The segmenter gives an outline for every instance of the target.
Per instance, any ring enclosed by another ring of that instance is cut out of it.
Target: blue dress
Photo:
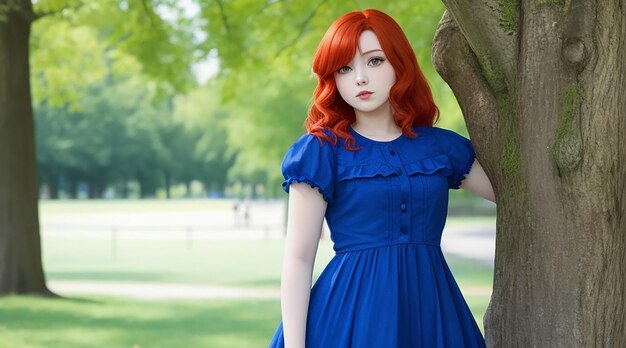
[[[458,189],[476,156],[469,140],[451,131],[435,127],[425,126],[413,129],[418,135],[415,139],[403,135],[391,141],[376,141],[365,137],[350,128],[359,151],[352,152],[345,149],[341,137],[336,147],[307,133],[299,138],[286,153],[282,166],[284,178],[283,187],[288,193],[290,183],[304,182],[318,189],[327,203],[326,218],[336,253],[312,287],[306,329],[306,348],[339,348],[350,347],[367,348],[444,347],[448,348],[485,347],[484,339],[442,254],[440,243],[447,213],[448,189]],[[269,347],[285,347],[281,323],[270,343]]]

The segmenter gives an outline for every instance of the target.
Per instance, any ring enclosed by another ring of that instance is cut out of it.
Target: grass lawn
[[[261,347],[266,346],[279,320],[280,312],[278,300],[162,301],[134,301],[120,298],[104,297],[53,300],[35,297],[13,297],[0,299],[0,346],[8,348],[54,348],[79,347],[83,348],[120,347],[134,348],[147,347]]]
[[[127,298],[100,296],[84,296],[62,299],[51,299],[29,296],[0,297],[0,348],[95,347],[266,347],[280,319],[280,303],[278,299],[263,300],[247,299],[160,300],[135,300]],[[42,242],[45,273],[48,280],[81,280],[180,283],[265,289],[279,287],[283,240],[195,240],[191,246],[184,240],[134,239],[118,239],[114,253],[107,237],[54,235],[43,235]],[[474,289],[491,289],[493,270],[478,263],[447,254],[446,259],[481,329],[483,316],[489,300],[489,294]],[[41,206],[42,214],[47,216],[92,214],[94,205],[102,213],[133,209],[141,205],[137,202],[115,202],[81,204],[73,202],[47,202]],[[315,274],[319,273],[334,253],[330,241],[323,239],[318,252]],[[230,207],[229,203],[201,203],[204,210],[212,205],[228,214]],[[197,209],[196,205],[186,202],[177,202],[174,209]],[[164,204],[151,202],[153,211],[157,214],[168,209]]]
[[[63,347],[72,348],[109,347],[113,348],[170,347],[200,347],[222,348],[266,347],[280,319],[279,300],[264,300],[138,301],[109,297],[94,297],[54,300],[29,296],[0,298],[0,342],[2,347],[37,348]],[[483,313],[486,308],[487,296],[466,296],[473,313]],[[482,330],[482,315],[477,315],[476,319]]]
[[[84,213],[95,214],[100,214],[112,212],[164,212],[181,211],[185,212],[190,211],[206,210],[215,211],[232,211],[233,200],[225,199],[173,199],[169,200],[161,199],[113,199],[109,200],[39,200],[40,215],[78,215]]]

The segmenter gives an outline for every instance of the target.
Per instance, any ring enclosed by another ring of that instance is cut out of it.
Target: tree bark
[[[493,295],[484,320],[487,345],[491,347],[626,347],[626,93],[626,6],[622,0],[524,0],[491,1],[444,0],[447,8],[438,28],[433,46],[433,61],[439,73],[450,85],[459,101],[479,160],[491,179],[497,198],[497,229]],[[490,10],[497,19],[481,23],[482,13]],[[493,47],[512,47],[513,55]]]
[[[0,295],[29,293],[50,294],[46,286],[42,265],[38,215],[38,184],[36,167],[34,129],[29,80],[29,38],[31,22],[34,17],[30,1],[19,1],[17,8],[11,8],[3,14],[4,18],[0,20],[0,246]],[[6,1],[0,3],[5,5]]]

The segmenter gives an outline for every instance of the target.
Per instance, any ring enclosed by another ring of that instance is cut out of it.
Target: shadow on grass
[[[279,278],[274,278],[256,279],[254,280],[242,281],[234,283],[234,285],[240,286],[265,287],[280,287],[280,278],[278,277]]]
[[[30,296],[19,297],[14,296],[0,299],[0,325],[9,334],[8,340],[18,346],[41,347],[129,347],[135,345],[139,347],[249,347],[263,346],[267,344],[280,319],[280,306],[278,300],[178,301],[136,301],[100,297],[92,298],[75,298],[53,299]]]
[[[112,271],[102,271],[60,272],[50,271],[52,272],[46,272],[47,279],[52,280],[96,280],[119,281],[147,281],[158,282],[169,281],[180,277],[175,274],[164,273],[160,270],[155,270],[155,272],[134,272]]]

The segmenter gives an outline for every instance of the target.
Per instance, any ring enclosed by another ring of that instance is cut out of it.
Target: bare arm
[[[478,161],[479,160],[474,160],[472,167],[469,173],[467,174],[460,187],[481,197],[489,200],[495,203],[495,195],[491,183],[484,170]]]
[[[312,272],[327,204],[318,190],[304,183],[295,183],[290,185],[287,226],[287,234],[285,242],[281,282],[281,301],[285,347],[290,348],[305,348],[306,323],[312,279]]]

